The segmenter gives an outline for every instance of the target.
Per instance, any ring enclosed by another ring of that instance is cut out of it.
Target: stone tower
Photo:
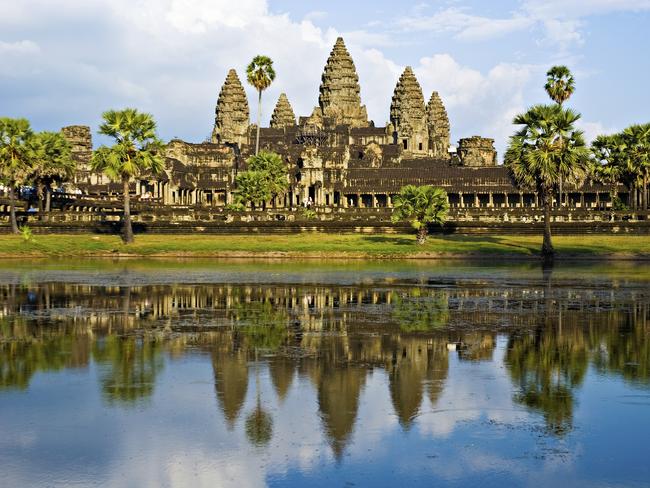
[[[429,141],[429,150],[431,155],[436,158],[440,158],[449,159],[450,135],[450,124],[446,110],[440,97],[437,91],[433,91],[427,106],[427,121]]]
[[[91,132],[90,127],[75,125],[73,126],[62,127],[61,132],[70,145],[72,157],[78,164],[81,171],[88,171],[93,149]]]
[[[359,80],[354,63],[341,37],[338,37],[325,66],[320,87],[319,106],[315,110],[315,116],[319,109],[323,117],[330,118],[337,124],[345,124],[355,127],[368,127],[368,120],[366,107],[361,104]]]
[[[414,155],[428,155],[428,145],[429,139],[427,125],[427,119],[423,94],[420,86],[410,66],[404,70],[397,83],[392,99],[390,110],[390,117],[394,130],[394,142],[400,145],[406,151]]]
[[[296,124],[296,118],[291,105],[285,93],[281,93],[271,116],[270,127],[276,129],[295,126]]]
[[[457,151],[460,162],[463,166],[479,167],[496,166],[497,162],[497,154],[494,145],[494,140],[489,138],[485,138],[478,136],[472,136],[472,137],[460,139],[458,143],[458,147]]]
[[[240,146],[247,143],[247,137],[249,126],[249,107],[245,91],[235,70],[231,69],[228,73],[219,95],[216,107],[216,112],[215,123],[212,135],[212,142],[236,144]]]

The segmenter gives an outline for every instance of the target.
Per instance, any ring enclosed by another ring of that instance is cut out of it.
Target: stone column
[[[363,206],[361,196],[362,195],[358,193],[356,194],[357,198],[357,208],[362,208]]]
[[[585,205],[584,192],[581,192],[580,195],[580,204],[581,208],[585,208]]]
[[[479,200],[479,196],[477,192],[475,192],[474,195],[474,207],[479,208],[480,204]]]
[[[493,193],[491,192],[489,192],[488,195],[489,196],[488,207],[493,208],[494,206],[493,197]]]
[[[377,209],[378,205],[376,194],[373,193],[372,196],[372,207]]]
[[[459,206],[460,208],[464,208],[463,192],[460,192],[459,190]]]
[[[522,209],[524,206],[524,202],[523,193],[520,192],[519,195],[519,204]]]

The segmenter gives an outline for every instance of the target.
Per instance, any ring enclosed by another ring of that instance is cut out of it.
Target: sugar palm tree
[[[273,62],[269,57],[261,55],[256,55],[247,68],[247,80],[258,92],[258,106],[257,127],[255,153],[257,155],[259,151],[260,126],[261,122],[261,105],[262,91],[269,87],[275,78],[275,72],[273,68]]]
[[[645,124],[635,124],[623,130],[621,136],[625,143],[629,157],[628,162],[628,170],[633,175],[634,183],[634,199],[635,207],[640,206],[644,211],[648,206],[648,199],[647,190],[650,177],[650,123]],[[637,196],[639,186],[641,189],[639,202]]]
[[[103,122],[98,133],[115,138],[115,143],[112,147],[101,146],[93,155],[91,162],[91,170],[105,173],[111,180],[122,183],[123,187],[124,214],[123,221],[123,239],[125,243],[131,243],[134,239],[131,221],[129,185],[132,179],[146,173],[157,174],[164,168],[163,145],[156,135],[156,125],[152,115],[145,113],[139,113],[136,109],[128,108],[120,111],[110,110],[103,114]]]
[[[625,141],[620,134],[614,134],[612,135],[600,135],[596,137],[591,146],[591,150],[594,157],[594,164],[592,170],[593,176],[599,181],[610,185],[610,197],[613,210],[618,201],[618,193],[617,189],[619,182],[623,182],[628,180],[627,162],[628,156],[626,149]]]
[[[76,169],[76,163],[71,155],[71,147],[63,135],[59,132],[41,132],[35,134],[31,142],[30,147],[33,157],[32,169],[30,179],[36,188],[39,202],[39,212],[42,220],[47,220],[47,215],[50,211],[52,186],[56,182],[61,182],[72,177]]]
[[[19,233],[16,216],[15,203],[16,191],[20,185],[24,184],[30,172],[31,160],[31,153],[29,149],[29,142],[33,136],[29,121],[23,118],[16,119],[8,118],[0,118],[0,181],[9,189],[10,205],[10,216],[12,233]]]
[[[544,87],[547,93],[552,100],[560,106],[567,100],[568,100],[575,90],[575,81],[571,72],[566,66],[560,65],[551,67],[547,73],[547,81]],[[559,198],[560,206],[563,206],[563,181],[560,177],[559,186]]]
[[[561,105],[567,100],[568,100],[575,90],[575,80],[570,70],[565,66],[559,65],[561,66],[553,66],[547,73],[547,81],[544,87],[550,98],[559,105]]]
[[[410,221],[412,226],[417,232],[417,240],[418,244],[424,244],[428,234],[428,225],[432,223],[442,225],[446,218],[449,207],[446,192],[440,188],[437,188],[429,185],[423,186],[407,185],[401,188],[400,192],[395,198],[392,220],[396,222],[406,220]]]
[[[542,198],[544,209],[544,235],[541,253],[544,258],[551,258],[555,255],[551,237],[550,217],[553,194],[560,180],[578,183],[584,176],[589,166],[589,154],[582,131],[575,129],[574,125],[581,115],[569,109],[565,109],[558,105],[535,105],[526,112],[515,117],[513,123],[523,127],[511,137],[504,159],[518,185],[524,188],[534,188]]]

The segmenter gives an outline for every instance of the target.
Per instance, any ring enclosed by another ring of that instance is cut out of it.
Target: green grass
[[[215,256],[308,257],[380,257],[403,258],[416,257],[500,255],[514,257],[536,257],[541,245],[541,236],[431,236],[425,245],[418,246],[413,235],[380,235],[304,233],[291,235],[138,235],[134,244],[124,246],[118,236],[92,235],[35,235],[32,241],[27,242],[19,236],[7,235],[0,236],[0,257],[134,256],[174,256],[211,257]],[[585,236],[554,236],[554,244],[560,257],[627,257],[650,258],[650,238],[645,236],[605,235],[589,235]]]

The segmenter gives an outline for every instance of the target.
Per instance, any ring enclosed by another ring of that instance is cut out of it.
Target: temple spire
[[[432,157],[448,159],[450,157],[449,153],[450,141],[450,124],[447,112],[439,95],[435,90],[431,96],[427,106],[427,122],[429,137],[429,146]]]
[[[234,69],[230,69],[228,73],[225,81],[220,91],[215,112],[215,123],[212,136],[212,142],[237,144],[241,146],[247,143],[247,138],[249,126],[249,107],[246,94],[237,73]]]
[[[354,63],[341,37],[338,37],[325,66],[320,87],[319,106],[322,116],[332,118],[336,124],[345,124],[355,127],[363,127],[368,126],[367,108],[361,104],[359,80]]]
[[[272,128],[281,128],[296,126],[296,118],[291,105],[285,93],[281,93],[279,97],[271,117],[270,126]]]
[[[394,137],[396,143],[401,145],[403,149],[413,154],[426,155],[428,151],[428,137],[425,106],[422,90],[411,67],[407,66],[397,82],[391,102],[390,113],[391,122],[395,130]]]

